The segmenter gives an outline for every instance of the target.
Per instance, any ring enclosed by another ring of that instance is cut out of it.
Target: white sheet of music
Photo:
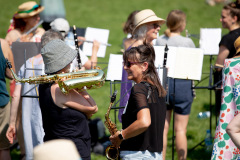
[[[106,80],[108,80],[112,81],[117,80],[121,81],[122,79],[122,73],[123,63],[122,65],[123,59],[123,55],[115,54],[110,54],[108,66],[108,70]]]
[[[169,48],[167,56],[167,61],[166,66],[168,69],[168,77],[182,79],[201,80],[202,71],[203,59],[204,55],[203,54],[203,50],[198,48],[193,48],[177,47],[173,47],[169,46],[168,48]],[[158,66],[163,66],[164,50],[165,46],[154,46],[156,57],[155,65],[158,69]],[[161,80],[162,75],[161,74],[162,71],[159,71],[159,76]]]
[[[200,31],[200,42],[199,40],[200,48],[204,50],[203,51],[205,55],[218,55],[219,49],[219,43],[221,39],[221,32],[222,32],[221,28],[201,28]]]
[[[87,27],[86,29],[85,38],[86,40],[91,41],[97,40],[98,41],[101,43],[106,44],[108,43],[109,31],[110,30],[104,29],[103,29]],[[84,41],[83,47],[83,51],[87,56],[91,56],[92,54],[92,49],[93,43],[85,42]],[[100,45],[97,55],[97,57],[105,57],[106,50],[107,46],[105,45]]]

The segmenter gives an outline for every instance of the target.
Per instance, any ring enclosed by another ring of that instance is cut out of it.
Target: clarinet
[[[81,63],[81,59],[79,51],[78,39],[77,38],[76,27],[77,26],[73,25],[73,32],[74,36],[75,46],[77,53],[77,54],[78,68],[81,69],[82,64]]]
[[[166,43],[165,49],[164,52],[165,50],[164,54],[163,69],[163,78],[162,76],[163,86],[166,91],[167,91],[166,102],[168,105],[169,103],[169,94],[167,90],[168,90],[167,84],[168,85],[167,70],[166,66],[167,58],[167,54],[169,49]]]

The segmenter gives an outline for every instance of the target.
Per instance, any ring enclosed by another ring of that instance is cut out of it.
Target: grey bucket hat
[[[48,74],[54,73],[62,69],[72,62],[76,56],[77,55],[77,51],[71,48],[63,41],[59,39],[55,39],[47,43],[41,50],[41,52],[45,66],[45,73]]]

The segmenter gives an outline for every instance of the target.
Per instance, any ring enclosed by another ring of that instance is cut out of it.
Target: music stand
[[[212,66],[213,55],[218,55],[219,49],[218,45],[221,39],[221,28],[201,28],[200,31],[200,39],[199,44],[200,42],[200,48],[203,49],[204,55],[210,55],[210,69],[209,78],[209,82],[208,86],[198,87],[196,86],[193,88],[198,89],[208,89],[209,91],[210,97],[209,95],[210,107],[210,118],[209,123],[210,135],[212,135],[212,90],[215,90],[218,83],[222,83],[220,82],[215,83],[217,84],[213,84],[213,77],[212,79],[213,71],[213,64]],[[190,152],[194,150],[197,146],[202,144],[203,143],[205,139],[204,139],[196,145],[191,149],[190,148]],[[217,122],[217,116],[216,118],[216,124]]]
[[[169,68],[168,75],[168,77],[173,78],[173,93],[168,93],[173,96],[173,116],[172,114],[173,120],[173,125],[172,144],[172,159],[174,159],[174,141],[175,137],[174,133],[175,109],[175,79],[197,80],[201,79],[202,70],[203,58],[203,51],[204,50],[195,48],[175,47],[169,47],[169,50],[167,64],[167,68]]]

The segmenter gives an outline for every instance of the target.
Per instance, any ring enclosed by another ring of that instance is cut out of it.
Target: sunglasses
[[[156,29],[159,27],[161,28],[161,26],[159,24],[155,23],[152,24],[155,30]]]
[[[129,68],[134,64],[144,63],[142,62],[134,62],[126,61],[128,62],[123,62],[123,66],[125,66]]]

